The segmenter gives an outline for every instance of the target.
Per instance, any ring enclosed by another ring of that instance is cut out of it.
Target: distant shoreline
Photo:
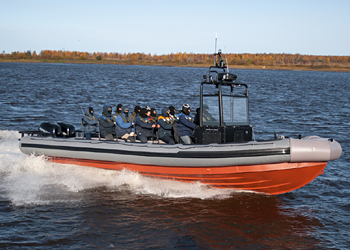
[[[0,63],[51,63],[74,64],[94,64],[129,65],[134,65],[155,66],[178,67],[201,67],[206,68],[214,64],[202,63],[190,63],[168,62],[152,62],[133,60],[64,60],[42,59],[4,59],[0,58]],[[301,71],[313,71],[336,72],[350,72],[350,67],[335,67],[324,65],[326,66],[296,65],[271,65],[267,66],[257,65],[229,65],[229,68],[234,69],[244,69],[267,70],[278,70]]]

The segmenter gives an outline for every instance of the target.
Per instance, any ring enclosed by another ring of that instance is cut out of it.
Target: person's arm
[[[115,126],[114,125],[114,122],[113,121],[109,122],[105,119],[101,118],[99,119],[100,123],[100,127],[101,126],[106,128]]]
[[[86,117],[88,116],[84,116],[83,118],[85,126],[86,125],[96,125],[97,124],[97,120],[93,120],[93,119],[90,120]]]

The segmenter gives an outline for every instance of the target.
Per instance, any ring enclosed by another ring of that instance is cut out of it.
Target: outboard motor
[[[63,122],[58,122],[58,125],[61,127],[62,135],[66,137],[75,137],[75,127],[71,124],[70,124]]]
[[[58,124],[50,122],[44,122],[42,123],[41,123],[38,129],[41,133],[42,131],[43,135],[45,135],[50,136],[50,135],[55,137],[56,136],[60,136],[62,135],[62,131],[60,126]]]

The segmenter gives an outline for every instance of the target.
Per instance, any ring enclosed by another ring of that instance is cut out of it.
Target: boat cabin
[[[225,63],[221,58],[221,51],[219,50],[214,56],[214,66],[209,67],[209,75],[203,75],[204,80],[201,84],[200,93],[200,107],[197,113],[199,128],[196,128],[194,136],[196,144],[221,143],[247,142],[252,140],[252,127],[249,122],[249,109],[248,86],[237,81],[237,75],[230,73],[228,68]]]

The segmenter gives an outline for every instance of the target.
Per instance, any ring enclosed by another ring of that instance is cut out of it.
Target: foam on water
[[[145,177],[135,172],[125,170],[121,171],[106,170],[73,165],[59,164],[47,161],[44,156],[38,156],[26,155],[20,152],[18,145],[19,133],[15,131],[0,131],[0,195],[6,195],[9,200],[15,205],[45,204],[55,202],[70,202],[74,193],[87,191],[93,189],[103,188],[111,192],[127,189],[136,194],[154,195],[169,198],[178,198],[223,199],[231,196],[234,191],[214,189],[200,183],[185,183],[168,180],[161,180]]]

